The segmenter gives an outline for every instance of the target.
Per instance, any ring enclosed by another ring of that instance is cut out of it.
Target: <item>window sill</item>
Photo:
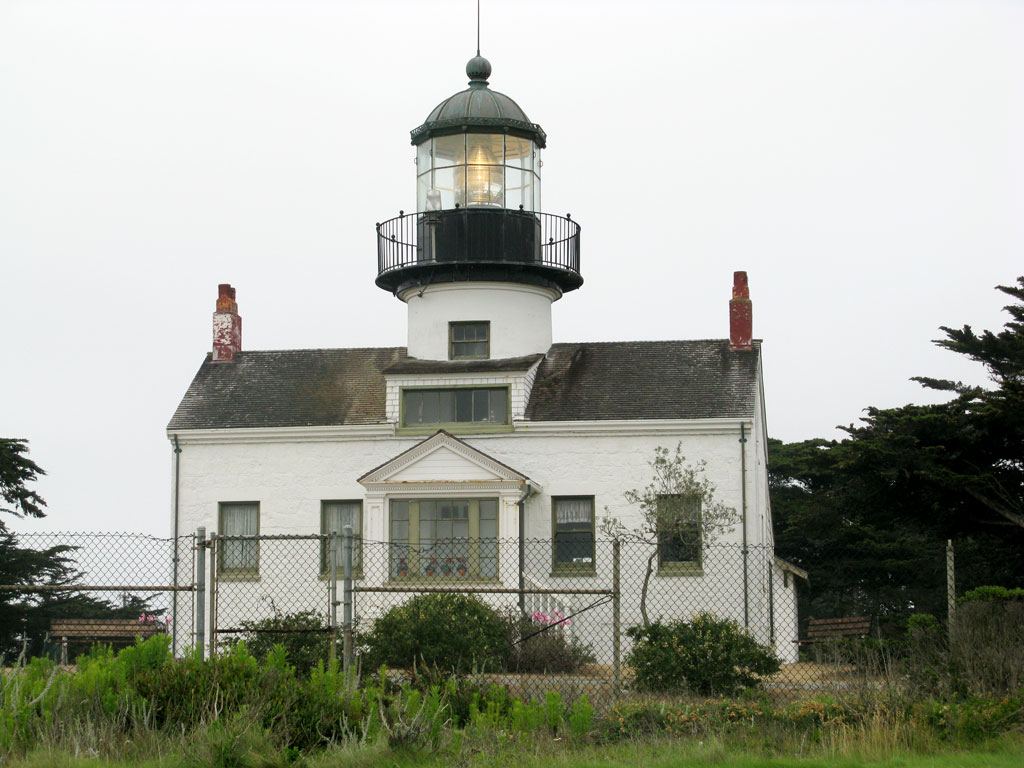
[[[681,576],[692,577],[704,576],[704,572],[702,567],[699,563],[689,562],[675,562],[673,563],[664,563],[659,566],[656,572],[657,577],[677,577]]]
[[[260,582],[260,577],[258,572],[246,571],[233,571],[223,572],[218,573],[217,577],[218,581],[225,582]]]
[[[553,567],[551,571],[550,576],[554,578],[561,577],[592,577],[596,576],[596,565],[592,564],[567,564]]]
[[[512,432],[514,429],[512,424],[481,424],[475,425],[471,423],[456,423],[452,424],[439,424],[408,426],[396,426],[395,435],[432,435],[441,430],[457,435],[462,434],[479,434]]]
[[[402,587],[411,586],[436,587],[458,587],[491,586],[502,582],[498,577],[489,578],[468,576],[456,576],[433,575],[419,577],[415,576],[395,577],[389,578],[384,584],[388,586]]]

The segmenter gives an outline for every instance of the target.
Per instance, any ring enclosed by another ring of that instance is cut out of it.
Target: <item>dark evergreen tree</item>
[[[955,541],[957,556],[957,585],[962,590],[983,584],[1024,585],[1024,277],[1016,287],[997,287],[1018,302],[1006,307],[1012,318],[999,333],[942,327],[945,337],[935,343],[985,365],[992,387],[970,387],[958,382],[923,377],[916,379],[928,388],[952,393],[950,402],[888,409],[868,408],[861,425],[845,427],[847,438],[841,441],[812,440],[786,445],[773,440],[770,446],[770,480],[779,554],[792,559],[811,573],[811,584],[804,597],[804,616],[836,616],[868,611],[898,632],[898,618],[915,609],[942,613],[945,577],[942,547],[948,538]]]
[[[119,606],[107,602],[73,590],[50,590],[28,591],[1,588],[72,585],[79,576],[74,559],[75,546],[60,545],[37,549],[22,546],[17,535],[0,518],[0,656],[9,660],[17,656],[24,648],[30,656],[42,653],[50,622],[57,618],[137,618],[142,612],[155,613],[145,600],[132,595],[124,595]],[[19,517],[44,517],[45,500],[29,486],[46,473],[28,457],[27,440],[0,438],[0,498],[3,502],[0,512]]]

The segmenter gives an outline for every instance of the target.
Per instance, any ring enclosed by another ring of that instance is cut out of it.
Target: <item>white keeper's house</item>
[[[650,587],[659,615],[686,615],[705,609],[737,619],[787,660],[796,655],[795,569],[773,557],[760,341],[752,339],[752,313],[746,273],[736,271],[727,313],[723,295],[723,339],[578,343],[552,339],[552,308],[564,295],[582,287],[579,223],[541,211],[541,162],[547,136],[511,98],[489,88],[490,63],[478,55],[468,65],[469,87],[442,101],[411,134],[416,151],[417,211],[378,224],[378,285],[404,304],[409,324],[405,347],[250,351],[243,348],[235,288],[221,284],[213,318],[213,344],[167,427],[176,461],[173,529],[186,534],[199,526],[226,535],[328,533],[350,523],[364,547],[383,541],[387,557],[356,556],[360,584],[431,584],[437,579],[544,589],[611,582],[611,561],[600,541],[600,519],[611,514],[629,526],[639,524],[640,512],[623,494],[648,484],[656,448],[680,445],[688,461],[704,461],[718,500],[736,510],[738,523],[713,545],[731,545],[736,556],[714,558],[697,525],[691,541],[663,540]],[[217,577],[282,604],[281,563],[270,563],[273,548],[234,542],[218,555]],[[623,595],[638,595],[648,555],[634,548],[622,568]],[[288,564],[289,581],[324,581],[321,561]],[[600,657],[608,654],[608,641],[583,613],[574,630],[589,634]],[[638,601],[623,598],[623,627],[636,622]],[[528,556],[514,554],[524,540],[536,540]],[[744,546],[759,557],[739,556]]]

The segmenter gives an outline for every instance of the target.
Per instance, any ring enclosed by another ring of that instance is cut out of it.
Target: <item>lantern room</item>
[[[491,63],[478,54],[467,64],[468,87],[439,103],[410,135],[416,150],[416,211],[378,224],[378,286],[397,294],[409,288],[442,282],[478,281],[526,283],[556,290],[558,294],[578,288],[583,282],[579,272],[579,225],[570,218],[541,212],[541,151],[546,145],[546,134],[512,98],[490,88]]]
[[[540,211],[540,148],[530,139],[507,134],[461,132],[453,135],[442,135],[425,139],[417,148],[417,212],[472,207],[485,207],[532,211]]]

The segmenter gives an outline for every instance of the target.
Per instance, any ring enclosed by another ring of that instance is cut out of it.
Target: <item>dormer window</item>
[[[470,322],[449,322],[449,359],[453,360],[470,359],[489,359],[489,321],[472,321]]]
[[[400,426],[404,428],[429,429],[476,430],[480,429],[507,428],[509,424],[509,386],[494,387],[456,387],[440,389],[426,388],[402,388],[402,413]]]

